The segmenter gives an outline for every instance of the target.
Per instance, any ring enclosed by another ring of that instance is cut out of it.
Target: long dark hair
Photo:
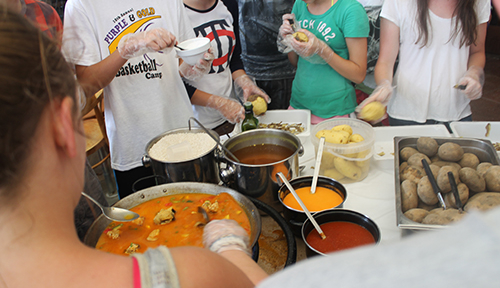
[[[58,44],[47,36],[21,15],[9,11],[0,4],[0,188],[2,192],[1,197],[8,199],[9,190],[24,177],[24,173],[28,164],[27,160],[32,152],[34,145],[33,136],[37,128],[42,114],[51,102],[68,96],[75,99],[75,81],[72,70],[65,60],[60,51]]]
[[[459,0],[453,14],[456,18],[454,25],[454,31],[450,36],[450,40],[460,36],[460,47],[465,45],[469,46],[475,43],[477,36],[477,25],[478,21],[475,9],[476,0]],[[429,5],[429,0],[417,0],[417,21],[419,32],[419,36],[416,42],[416,44],[420,43],[422,47],[426,46],[429,40],[429,29],[430,25],[428,3]]]

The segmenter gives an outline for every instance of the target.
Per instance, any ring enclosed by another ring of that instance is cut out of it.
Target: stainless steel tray
[[[397,224],[401,229],[418,230],[424,230],[441,229],[448,226],[442,225],[436,225],[422,224],[411,220],[404,216],[401,206],[401,190],[399,170],[400,160],[399,151],[405,147],[411,147],[416,149],[416,144],[419,137],[394,137],[394,161],[396,208]],[[495,165],[499,165],[500,161],[497,153],[493,145],[489,140],[485,140],[473,138],[437,138],[433,137],[437,142],[440,145],[446,142],[453,142],[460,145],[466,153],[473,153],[479,158],[480,162],[489,162]]]

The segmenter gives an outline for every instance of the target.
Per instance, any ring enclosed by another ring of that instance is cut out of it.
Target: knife
[[[422,159],[422,164],[434,191],[442,207],[446,210],[446,205],[444,201],[441,193],[435,179],[433,174],[430,168],[428,163],[427,163],[426,159]]]
[[[468,85],[461,85],[457,84],[452,87],[460,90],[465,90],[467,86]]]
[[[289,22],[294,32],[296,32],[298,29],[296,24],[293,19],[288,19]]]
[[[464,212],[463,211],[463,205],[460,198],[455,179],[452,172],[448,172],[448,176],[452,191],[453,194],[455,198],[456,205],[460,213]]]

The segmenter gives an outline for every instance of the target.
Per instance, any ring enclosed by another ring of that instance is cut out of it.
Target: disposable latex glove
[[[227,219],[221,220],[212,220],[204,227],[203,240],[204,247],[214,252],[218,253],[230,250],[239,250],[251,255],[249,247],[249,238],[248,234],[236,221]]]
[[[280,25],[277,41],[278,46],[278,50],[282,53],[287,53],[292,51],[292,50],[289,46],[290,42],[293,37],[292,35],[295,31],[294,32],[294,27],[296,27],[296,23],[295,16],[294,14],[284,14],[282,17],[283,21],[281,27]],[[294,22],[294,26],[291,25],[290,21]]]
[[[207,106],[215,109],[219,111],[229,122],[234,124],[239,122],[243,120],[245,112],[243,106],[238,102],[232,99],[227,98],[215,95],[211,95],[207,102]]]
[[[135,33],[131,33],[126,35],[122,37],[118,44],[117,48],[120,55],[123,59],[128,59],[142,55],[146,53],[155,52],[174,45],[176,41],[175,36],[164,28],[156,28],[151,30]]]
[[[484,70],[477,66],[471,66],[466,72],[463,77],[459,80],[458,85],[463,85],[467,87],[462,92],[471,100],[479,99],[482,95],[482,90],[484,83]]]
[[[292,37],[290,43],[290,47],[300,56],[304,58],[309,58],[317,54],[327,62],[329,62],[330,59],[335,53],[326,43],[319,39],[312,33],[309,31],[304,29],[300,29],[299,31],[305,33],[308,38],[308,42],[301,42]]]
[[[202,59],[201,59],[193,66],[190,65],[183,61],[179,67],[179,71],[182,77],[188,80],[195,81],[201,78],[201,77],[209,72],[213,61],[215,57],[213,53],[213,49],[211,48],[206,52],[205,52]]]
[[[257,86],[253,78],[252,78],[247,75],[242,75],[240,76],[234,80],[235,88],[235,92],[237,96],[241,99],[241,96],[243,96],[243,102],[246,102],[249,96],[256,94],[262,96],[268,104],[269,103],[271,102],[270,97],[262,90]]]
[[[372,102],[378,101],[386,107],[392,94],[394,88],[389,80],[385,79],[373,91],[370,96],[363,101],[356,107],[355,112],[359,114],[364,106]],[[387,117],[385,114],[382,118],[374,120],[369,123],[375,124],[385,119]]]

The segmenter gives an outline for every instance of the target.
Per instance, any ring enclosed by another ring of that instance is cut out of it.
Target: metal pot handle
[[[143,166],[147,168],[151,166],[151,159],[146,153],[144,156],[143,154],[142,160]]]
[[[299,156],[303,156],[304,154],[304,148],[302,144],[300,144],[300,147],[298,149],[298,154]]]

